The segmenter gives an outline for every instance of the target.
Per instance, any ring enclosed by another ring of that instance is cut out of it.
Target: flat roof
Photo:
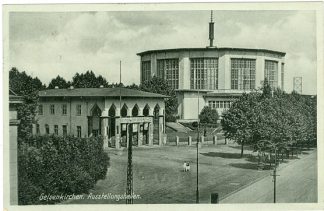
[[[169,97],[165,95],[148,92],[125,88],[121,88],[117,87],[118,88],[89,88],[57,89],[51,89],[39,91],[39,97],[120,97],[118,96],[126,97],[130,97],[151,98],[167,98]]]
[[[241,48],[231,48],[227,47],[217,48],[211,48],[205,47],[207,48],[182,48],[166,49],[150,50],[137,53],[138,56],[141,56],[146,54],[155,53],[171,52],[184,51],[245,51],[256,52],[260,52],[278,54],[285,57],[286,53],[284,52],[277,51],[266,49],[259,49]]]

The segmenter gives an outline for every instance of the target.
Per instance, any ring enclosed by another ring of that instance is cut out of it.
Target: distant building
[[[9,131],[9,136],[10,134],[9,141],[9,159],[10,167],[9,165],[10,173],[10,204],[13,205],[18,205],[18,166],[17,162],[18,156],[18,127],[20,122],[18,119],[17,110],[19,105],[20,106],[23,102],[23,98],[19,96],[11,90],[9,90],[9,126],[10,124]]]
[[[170,86],[176,89],[179,106],[177,111],[181,121],[189,121],[198,119],[198,98],[199,100],[199,113],[205,106],[209,106],[217,110],[219,114],[230,107],[232,102],[245,92],[249,92],[262,86],[264,79],[267,78],[272,88],[278,87],[284,90],[284,62],[285,53],[266,49],[228,48],[218,48],[213,45],[213,23],[211,20],[210,25],[210,46],[203,48],[189,48],[167,49],[149,50],[136,54],[140,56],[141,82],[148,80],[154,76],[160,77],[166,80]]]
[[[39,105],[37,117],[36,116],[37,123],[34,128],[34,134],[54,134],[60,136],[73,135],[78,137],[103,136],[105,141],[105,146],[116,147],[127,146],[128,142],[129,131],[133,131],[133,145],[151,145],[155,144],[160,145],[162,140],[162,135],[165,130],[165,126],[164,122],[165,116],[165,108],[164,99],[168,97],[158,94],[123,88],[71,88],[67,89],[52,89],[39,92]]]

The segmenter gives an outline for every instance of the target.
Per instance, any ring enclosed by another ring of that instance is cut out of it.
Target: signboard
[[[152,117],[125,117],[127,118],[123,117],[125,118],[120,118],[120,123],[137,123],[148,122],[152,122]]]

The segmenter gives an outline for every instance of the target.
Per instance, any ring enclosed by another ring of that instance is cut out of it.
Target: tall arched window
[[[143,116],[148,116],[149,114],[150,106],[149,108],[148,104],[144,107],[143,112]]]
[[[110,107],[108,114],[110,117],[115,117],[116,113],[116,108],[114,104]]]
[[[123,117],[127,117],[127,114],[128,108],[126,104],[124,104],[121,110],[121,116]]]
[[[136,117],[137,115],[138,117],[138,111],[139,109],[137,104],[136,103],[132,110],[132,116]]]

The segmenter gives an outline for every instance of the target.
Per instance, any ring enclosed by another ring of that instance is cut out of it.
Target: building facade
[[[140,76],[141,82],[148,80],[154,76],[165,79],[170,86],[176,91],[179,105],[178,112],[181,121],[188,121],[197,120],[198,115],[204,106],[210,106],[220,114],[231,106],[232,102],[245,92],[256,90],[261,87],[265,79],[267,79],[272,88],[280,88],[284,91],[284,77],[285,53],[266,49],[228,48],[219,48],[213,46],[214,32],[214,24],[211,17],[211,21],[209,24],[209,34],[210,46],[203,48],[188,48],[168,49],[148,50],[137,54],[140,58]]]
[[[182,120],[193,120],[198,118],[198,98],[200,105],[199,112],[206,105],[216,109],[220,113],[227,109],[235,99],[243,93],[260,88],[266,77],[272,87],[284,89],[284,59],[285,53],[281,52],[264,49],[221,48],[184,48],[178,49],[155,50],[142,52],[138,54],[141,58],[141,82],[149,79],[155,76],[163,78],[167,81],[170,86],[176,90],[179,104],[178,110],[178,114]]]
[[[113,147],[118,148],[123,147],[127,147],[130,134],[133,139],[133,145],[152,145],[154,144],[161,145],[162,139],[165,129],[164,118],[164,113],[165,107],[164,100],[167,96],[135,90],[123,88],[71,88],[67,89],[55,89],[39,91],[39,103],[38,112],[36,118],[37,123],[34,126],[34,134],[54,134],[60,136],[73,135],[79,137],[103,136],[105,143],[105,147]]]

